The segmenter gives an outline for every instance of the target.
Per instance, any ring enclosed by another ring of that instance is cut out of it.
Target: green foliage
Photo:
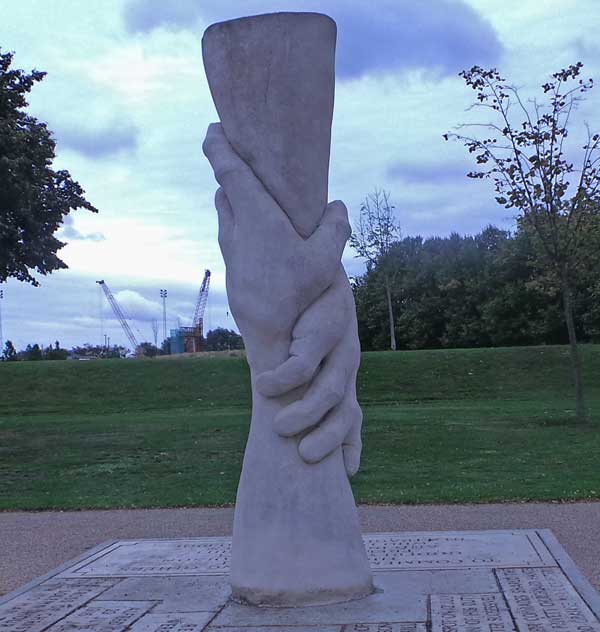
[[[149,342],[141,342],[138,348],[138,352],[143,356],[151,358],[155,357],[161,353],[161,352],[156,346]]]
[[[28,344],[24,351],[20,352],[21,359],[28,361],[39,361],[43,359],[43,354],[41,349],[39,345],[36,343],[32,345]]]
[[[11,340],[6,340],[5,347],[2,354],[1,360],[5,362],[18,361],[18,356],[15,347]]]
[[[395,207],[390,200],[390,193],[385,190],[375,189],[373,193],[367,195],[361,206],[357,225],[350,239],[350,243],[360,257],[366,260],[369,265],[374,265],[380,262],[400,235],[400,227],[395,216]]]
[[[542,85],[542,98],[526,105],[517,88],[508,84],[496,69],[486,70],[477,66],[459,74],[477,95],[474,106],[489,110],[494,120],[486,123],[464,124],[461,129],[485,130],[480,135],[446,134],[445,139],[452,137],[463,142],[476,161],[478,169],[468,174],[471,178],[492,178],[497,192],[496,201],[507,209],[515,209],[519,212],[518,221],[521,229],[529,234],[539,258],[560,282],[566,274],[568,282],[575,279],[579,268],[600,247],[600,134],[588,130],[587,138],[581,145],[580,165],[575,165],[565,143],[569,134],[570,117],[583,96],[593,88],[593,80],[580,78],[583,63],[579,62],[553,74],[551,80]]]
[[[508,84],[496,69],[486,70],[477,65],[459,74],[477,95],[473,108],[483,108],[493,117],[492,121],[460,126],[476,130],[472,136],[461,134],[445,134],[446,141],[451,137],[463,142],[476,161],[479,169],[468,174],[472,178],[492,178],[497,192],[496,201],[507,209],[516,209],[519,229],[527,234],[532,242],[537,264],[560,288],[569,340],[578,419],[584,423],[588,418],[585,401],[574,304],[574,286],[581,282],[581,269],[587,267],[592,259],[600,266],[600,134],[587,128],[587,139],[580,147],[581,161],[576,169],[565,141],[569,135],[570,116],[585,94],[593,88],[593,80],[580,78],[582,63],[578,62],[553,74],[550,80],[542,85],[543,97],[530,102],[526,105],[517,88]]]
[[[563,318],[560,290],[554,281],[535,265],[535,253],[527,232],[521,231],[514,235],[491,226],[473,237],[454,234],[446,238],[407,237],[392,245],[386,259],[388,269],[395,270],[393,291],[396,335],[399,348],[409,349],[502,346],[563,343],[567,341]],[[386,349],[388,337],[388,316],[381,278],[375,266],[354,280],[353,286],[357,308],[361,345],[364,350]],[[582,274],[574,291],[574,304],[578,325],[577,333],[583,341],[596,341],[600,332],[600,309],[596,298],[600,292],[597,274],[592,266],[586,274]]]
[[[67,350],[61,348],[58,339],[55,343],[54,347],[49,346],[44,349],[43,356],[44,360],[53,360],[51,361],[60,360],[66,360],[69,354]]]
[[[85,508],[216,505],[234,503],[250,416],[251,398],[248,366],[242,357],[206,357],[90,362],[26,362],[0,364],[0,447],[0,509],[76,509]],[[515,348],[363,353],[357,391],[365,416],[363,466],[352,484],[359,502],[474,502],[519,500],[599,499],[600,489],[598,424],[583,427],[572,424],[567,379],[568,348],[560,347]],[[585,371],[589,377],[600,375],[600,346],[583,347]],[[600,384],[591,381],[589,394],[592,409],[600,412]]]
[[[210,351],[216,351],[237,350],[244,349],[243,339],[239,334],[232,330],[219,327],[208,332],[203,346],[203,350]]]
[[[73,209],[81,207],[96,212],[95,208],[85,199],[83,190],[66,170],[54,171],[51,166],[55,156],[55,143],[46,125],[24,111],[28,104],[26,98],[34,84],[42,80],[46,73],[34,70],[29,74],[11,67],[13,57],[12,53],[2,53],[0,48],[0,283],[11,277],[36,285],[40,285],[32,275],[33,270],[44,275],[68,266],[55,254],[65,245],[53,236],[61,225],[65,216]]]
[[[71,355],[77,358],[97,359],[98,358],[110,358],[114,359],[123,358],[128,354],[129,350],[122,346],[118,345],[107,346],[99,345],[93,345],[89,343],[86,343],[82,346],[76,346],[71,349]]]

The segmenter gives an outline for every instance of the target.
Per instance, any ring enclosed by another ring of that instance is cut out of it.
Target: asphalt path
[[[0,594],[4,594],[76,557],[91,548],[106,541],[122,539],[190,537],[232,534],[233,508],[186,508],[177,509],[123,510],[60,512],[0,512]],[[463,505],[381,506],[360,506],[359,510],[363,532],[410,531],[433,531],[544,528],[550,529],[596,589],[600,591],[600,502],[583,503],[546,503]]]

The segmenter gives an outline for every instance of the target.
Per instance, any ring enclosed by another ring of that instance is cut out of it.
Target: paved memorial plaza
[[[150,632],[234,631],[359,632],[600,632],[600,598],[549,530],[506,530],[498,531],[436,532],[373,534],[363,536],[379,592],[365,599],[341,604],[296,608],[256,608],[229,602],[228,574],[231,538],[204,538],[161,540],[125,540],[104,544],[0,600],[0,631],[5,632],[109,632],[117,631]]]

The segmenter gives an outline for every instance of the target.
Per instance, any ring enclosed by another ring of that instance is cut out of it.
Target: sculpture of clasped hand
[[[362,415],[356,399],[356,376],[360,357],[355,310],[351,289],[340,259],[350,232],[346,208],[339,200],[328,204],[311,234],[301,234],[282,205],[230,142],[225,125],[211,124],[203,148],[220,186],[214,198],[219,220],[219,242],[226,266],[226,282],[230,308],[245,342],[252,383],[252,419],[236,501],[231,572],[232,598],[255,605],[292,605],[329,603],[363,597],[373,592],[372,578],[358,523],[357,513],[348,479],[360,465]]]

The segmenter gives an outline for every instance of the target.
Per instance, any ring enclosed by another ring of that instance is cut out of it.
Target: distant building
[[[170,354],[191,353],[202,351],[203,345],[202,326],[198,327],[181,327],[178,329],[171,329],[169,338],[170,344]]]

